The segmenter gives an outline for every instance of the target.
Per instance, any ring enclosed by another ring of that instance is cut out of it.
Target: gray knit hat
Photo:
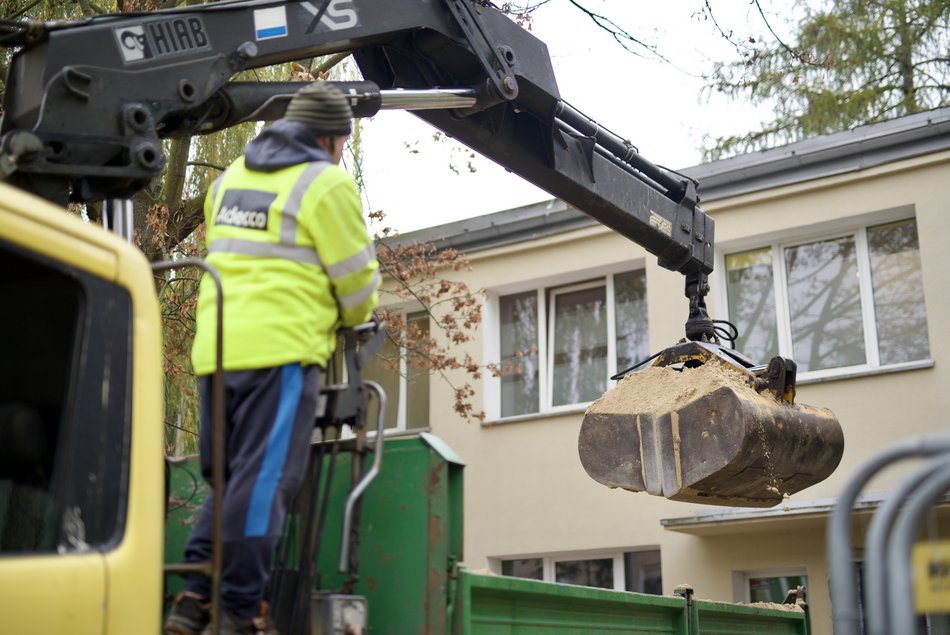
[[[317,135],[338,136],[349,135],[352,131],[352,111],[346,99],[340,90],[334,86],[321,81],[309,84],[300,89],[291,99],[283,119],[302,123]]]

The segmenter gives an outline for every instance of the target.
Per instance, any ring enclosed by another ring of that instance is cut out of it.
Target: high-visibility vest
[[[344,170],[328,162],[303,163],[265,173],[246,168],[242,156],[211,186],[205,204],[207,260],[220,274],[224,298],[224,370],[242,370],[262,368],[296,362],[325,366],[335,346],[337,326],[352,326],[369,320],[375,306],[380,278],[374,248],[361,215],[359,198],[353,181]],[[197,310],[197,331],[191,357],[196,374],[203,375],[215,371],[216,289],[207,274],[201,281]]]

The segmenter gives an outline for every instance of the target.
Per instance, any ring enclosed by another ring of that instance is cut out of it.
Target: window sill
[[[890,365],[873,368],[867,367],[856,367],[821,371],[817,371],[799,376],[796,381],[796,385],[804,385],[821,383],[846,379],[865,377],[908,371],[933,368],[934,364],[932,359]]]
[[[857,367],[845,369],[835,369],[827,371],[817,371],[811,376],[805,375],[797,378],[796,385],[806,385],[909,371],[932,368],[935,364],[932,359],[916,361],[873,368],[863,367]],[[572,406],[566,406],[550,411],[506,417],[483,421],[480,425],[484,428],[494,427],[504,425],[582,414],[586,411],[591,403],[585,403]]]
[[[568,415],[572,415],[583,414],[591,404],[585,403],[572,406],[566,406],[550,411],[505,417],[484,421],[481,424],[482,427],[492,427],[509,424],[533,421],[543,419],[548,419]]]

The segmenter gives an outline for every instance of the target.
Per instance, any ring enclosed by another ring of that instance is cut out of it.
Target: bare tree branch
[[[187,164],[188,166],[199,167],[205,167],[213,169],[222,172],[227,169],[227,166],[208,162],[202,161],[188,161]]]
[[[764,11],[759,0],[753,0],[753,3],[757,9],[762,19],[770,33],[784,50],[795,59],[804,65],[819,67],[822,65],[808,58],[803,52],[793,49],[785,43],[783,39],[776,33],[770,21]]]
[[[40,4],[44,0],[35,0],[29,4],[12,14],[6,17],[8,19],[17,19],[19,18]]]
[[[313,73],[316,76],[329,71],[351,55],[351,52],[346,51],[344,52],[338,53],[329,57],[317,67]]]
[[[668,61],[665,57],[658,53],[655,45],[651,45],[635,37],[623,28],[618,25],[611,19],[596,13],[581,4],[576,0],[567,0],[574,6],[589,17],[596,25],[611,35],[616,42],[629,52],[638,56],[643,56],[628,46],[628,42],[648,51],[653,55],[664,61]]]
[[[106,13],[106,11],[89,0],[75,0],[82,10],[84,16],[99,15]]]
[[[721,26],[715,16],[710,0],[705,0],[706,13],[712,21],[714,26],[721,36],[734,47],[740,56],[744,54],[742,47],[733,38],[731,32],[727,33]]]

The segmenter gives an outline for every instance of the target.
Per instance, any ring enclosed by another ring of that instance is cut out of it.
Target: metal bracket
[[[471,0],[446,0],[446,4],[486,73],[490,84],[496,97],[508,101],[514,100],[518,95],[518,85],[511,67],[514,57],[511,49],[499,47],[491,39],[483,27],[476,8],[472,4]]]
[[[316,425],[321,428],[348,425],[355,430],[356,425],[363,421],[364,401],[364,383],[361,377],[361,371],[383,343],[386,333],[385,322],[379,323],[371,322],[341,331],[344,339],[344,359],[348,381],[344,384],[331,384],[322,387]]]
[[[796,387],[797,365],[792,359],[776,356],[769,361],[765,374],[768,388],[775,398],[790,405],[794,402]]]
[[[689,301],[689,313],[685,328],[686,338],[692,341],[700,341],[718,343],[713,322],[708,313],[705,298],[709,291],[708,275],[704,272],[686,274],[685,285],[685,294]]]

